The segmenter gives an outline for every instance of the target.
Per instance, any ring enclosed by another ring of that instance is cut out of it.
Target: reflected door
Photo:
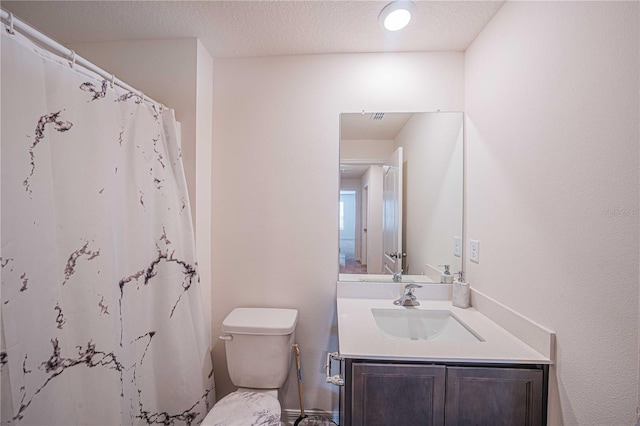
[[[340,266],[344,268],[355,261],[355,249],[356,227],[356,191],[352,190],[340,190],[340,215],[339,219],[340,223],[339,243],[340,261]]]
[[[403,151],[401,146],[384,162],[383,181],[383,258],[384,272],[391,274],[399,271],[402,267],[403,254],[402,251],[402,201]]]
[[[361,235],[360,256],[360,261],[363,266],[366,266],[368,263],[367,258],[368,254],[367,249],[368,239],[367,241],[368,234],[367,234],[369,226],[369,205],[368,207],[369,200],[368,185],[363,187],[361,202],[362,209],[361,223],[364,223]]]

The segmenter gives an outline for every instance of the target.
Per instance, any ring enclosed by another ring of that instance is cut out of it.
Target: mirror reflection
[[[343,113],[340,117],[340,274],[393,274],[399,271],[404,275],[420,276],[428,281],[440,282],[445,265],[449,265],[452,273],[459,271],[462,264],[462,244],[455,239],[462,241],[463,200],[463,115],[458,112],[429,112],[424,113]]]

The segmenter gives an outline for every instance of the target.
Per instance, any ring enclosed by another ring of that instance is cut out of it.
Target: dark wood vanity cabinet
[[[445,425],[449,426],[466,425],[516,426],[520,425],[537,426],[546,424],[546,412],[548,367],[541,365],[481,365],[380,362],[345,359],[345,385],[341,408],[342,426],[410,426]]]

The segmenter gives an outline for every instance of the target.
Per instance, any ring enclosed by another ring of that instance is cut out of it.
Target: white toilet
[[[204,426],[242,426],[253,425],[280,426],[281,408],[278,399],[278,390],[285,382],[288,377],[291,366],[292,352],[298,315],[298,311],[294,309],[262,308],[236,308],[223,321],[222,330],[225,335],[219,337],[225,341],[227,367],[231,380],[239,389],[218,401],[202,422]]]

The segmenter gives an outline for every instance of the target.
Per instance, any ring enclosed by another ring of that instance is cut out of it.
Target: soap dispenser
[[[453,306],[465,309],[469,307],[470,303],[470,290],[469,283],[465,282],[464,278],[464,274],[463,270],[458,272],[459,277],[453,284],[453,293],[452,302]]]
[[[445,268],[444,272],[440,275],[440,283],[450,284],[453,283],[453,276],[450,271],[450,265],[438,265],[439,267],[443,267]]]

